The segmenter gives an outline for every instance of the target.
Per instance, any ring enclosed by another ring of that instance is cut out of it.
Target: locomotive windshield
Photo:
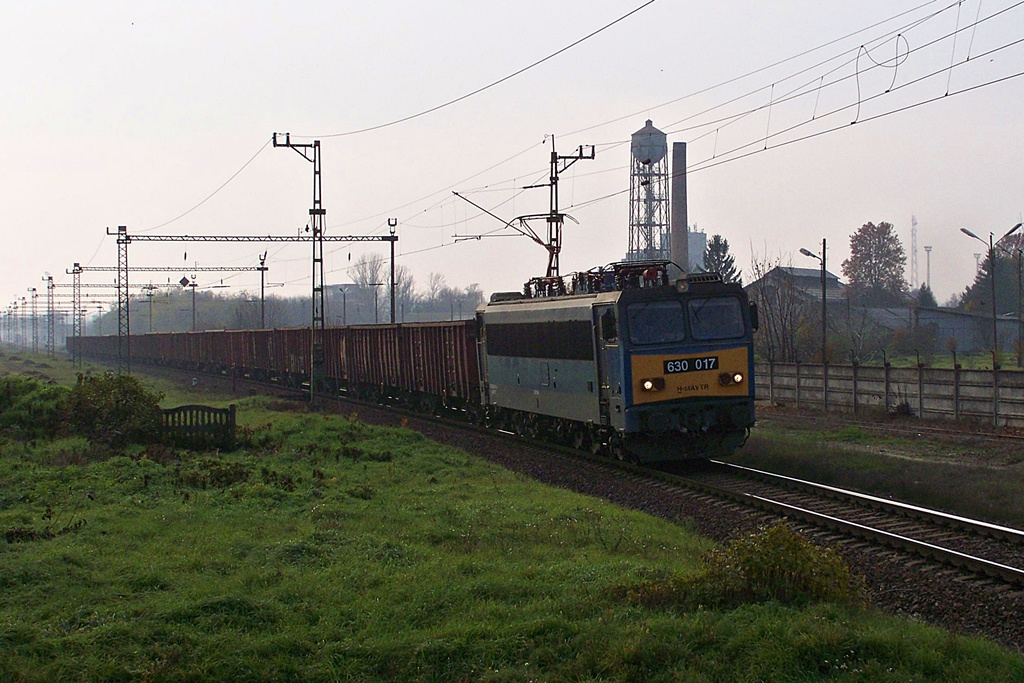
[[[739,300],[731,297],[711,298],[693,299],[688,302],[688,309],[691,332],[695,339],[706,340],[728,339],[742,337],[745,331],[741,306]]]
[[[644,303],[635,303],[627,306],[627,314],[629,325],[629,334],[631,341],[635,344],[653,344],[679,342],[685,338],[683,309],[680,301],[655,301]]]

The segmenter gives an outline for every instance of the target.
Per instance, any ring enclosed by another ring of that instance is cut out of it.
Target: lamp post
[[[993,344],[992,348],[993,370],[998,370],[997,355],[998,350],[997,325],[997,313],[995,295],[995,248],[998,243],[1022,227],[1022,223],[1018,223],[997,240],[994,240],[994,234],[990,232],[988,243],[988,253],[992,316],[992,322]],[[961,232],[970,237],[977,240],[983,244],[986,244],[984,240],[966,228],[962,227]]]
[[[930,268],[930,255],[932,250],[932,246],[923,246],[926,253],[926,285],[929,291],[931,291]]]
[[[378,288],[385,284],[381,282],[372,282],[367,284],[373,287],[374,297],[375,324],[379,324],[378,294]]]
[[[822,304],[821,321],[821,330],[822,342],[821,353],[823,366],[827,363],[827,311],[826,288],[826,239],[822,238],[822,251],[820,256],[804,248],[799,249],[802,255],[814,258],[820,261],[821,265],[821,300]]]
[[[348,287],[353,286],[352,284],[346,284],[339,287],[339,291],[342,293],[343,299],[343,314],[342,325],[347,327],[347,291]]]

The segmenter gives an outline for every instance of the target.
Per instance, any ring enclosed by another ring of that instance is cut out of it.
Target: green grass
[[[233,453],[192,453],[159,446],[131,447],[121,456],[78,438],[25,443],[0,434],[0,680],[80,680],[727,681],[917,681],[1024,681],[1024,659],[982,640],[954,636],[921,624],[882,616],[850,602],[779,601],[781,594],[744,584],[729,553],[675,525],[596,500],[541,485],[408,431],[376,428],[345,417],[272,411],[280,402],[255,398],[238,401],[243,448]],[[761,564],[760,544],[747,545],[748,561],[771,575],[779,565],[793,566],[805,579],[843,572],[810,556],[794,562],[800,543],[778,544],[775,560]],[[180,382],[157,382],[167,405],[190,402],[226,404],[234,399]],[[0,365],[75,380],[56,363],[6,355]],[[851,427],[834,436],[855,444],[865,441],[864,431]]]
[[[240,406],[247,448],[234,453],[188,453],[155,446],[112,457],[80,439],[33,445],[0,441],[0,530],[38,534],[33,540],[0,541],[0,680],[236,680],[587,681],[1024,680],[1024,660],[995,646],[849,606],[819,603],[799,608],[769,601],[724,608],[649,605],[626,597],[634,587],[700,574],[710,544],[680,527],[594,499],[543,486],[406,430],[381,429],[342,417],[274,412],[266,400],[246,399]]]

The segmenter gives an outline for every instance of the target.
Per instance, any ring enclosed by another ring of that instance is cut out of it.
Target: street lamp
[[[997,240],[994,240],[994,234],[990,232],[988,244],[989,267],[990,271],[989,275],[991,288],[992,328],[993,338],[992,356],[993,358],[993,370],[998,370],[997,355],[998,348],[997,327],[997,316],[995,294],[995,246],[1004,239],[1022,227],[1022,223],[1018,223]],[[961,232],[970,237],[977,240],[983,244],[986,244],[984,240],[966,228],[962,227]]]
[[[827,311],[826,288],[826,239],[822,238],[822,251],[820,256],[804,248],[799,250],[802,255],[814,258],[820,261],[821,265],[821,299],[822,303],[821,322],[822,350],[821,352],[823,365],[827,364]]]
[[[347,288],[353,285],[351,284],[346,284],[339,287],[339,291],[342,293],[343,299],[343,316],[342,325],[347,327]]]
[[[386,283],[378,282],[371,282],[367,285],[373,287],[374,296],[375,314],[375,324],[379,324],[378,297],[378,288]]]

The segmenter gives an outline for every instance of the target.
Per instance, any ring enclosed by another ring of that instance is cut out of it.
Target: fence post
[[[853,405],[853,411],[855,415],[858,413],[858,368],[859,364],[855,358],[851,358],[852,367],[853,391],[852,401]]]
[[[801,408],[800,375],[800,364],[797,360],[795,368],[795,382],[796,402],[796,406],[798,410]]]
[[[769,400],[772,405],[775,401],[774,392],[774,360],[769,360]]]
[[[822,369],[823,408],[827,413],[828,407],[828,367],[827,362],[823,360]]]
[[[884,360],[884,390],[885,394],[884,399],[885,410],[888,414],[890,407],[890,368],[891,366],[888,360]]]
[[[993,427],[998,428],[999,408],[999,386],[998,382],[999,374],[999,368],[994,366],[993,371]]]
[[[960,417],[960,376],[961,364],[954,362],[954,372],[953,376],[954,382],[954,421],[959,421]]]
[[[923,365],[920,361],[917,363],[918,373],[918,402],[919,404],[918,417],[924,419],[923,385]]]

